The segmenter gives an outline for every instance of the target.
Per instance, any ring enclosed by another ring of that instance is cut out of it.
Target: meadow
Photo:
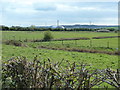
[[[56,31],[52,32],[51,33],[54,39],[74,38],[85,37],[90,38],[89,40],[71,40],[53,41],[33,42],[33,40],[39,40],[43,39],[44,35],[45,32],[41,31],[2,31],[2,62],[9,66],[8,62],[14,61],[16,57],[25,57],[27,61],[34,62],[36,55],[37,57],[37,58],[41,63],[46,62],[49,60],[53,63],[57,63],[63,61],[61,64],[61,66],[68,70],[68,64],[67,62],[71,63],[69,65],[73,65],[74,61],[76,64],[75,70],[79,63],[81,63],[90,65],[91,69],[94,70],[102,70],[107,68],[111,68],[111,70],[115,70],[118,69],[118,64],[119,60],[118,55],[103,53],[98,53],[101,51],[104,52],[117,52],[119,46],[118,45],[118,37],[113,38],[93,39],[91,38],[96,37],[113,36],[118,36],[118,34],[114,32],[105,33],[101,32],[87,32],[83,31],[73,32],[64,31],[58,32],[60,31],[54,32]],[[113,88],[114,87],[106,83],[102,83],[101,86],[105,86],[111,88]],[[92,49],[93,50],[99,51],[99,52],[91,53]],[[83,52],[74,51],[74,49],[77,50],[83,50]],[[84,52],[84,50],[88,50],[91,52]],[[96,88],[99,86],[95,86],[92,88]],[[25,42],[23,41],[27,39],[28,41]],[[11,43],[11,40],[13,40],[13,43]],[[16,61],[15,61],[16,63],[21,63]],[[93,80],[93,82],[94,82],[93,78],[89,80]],[[5,42],[9,42],[12,44],[7,43]],[[16,40],[18,44],[14,44],[16,43]],[[70,74],[71,76],[71,72],[67,74]],[[55,75],[54,77],[59,77]],[[49,79],[51,80],[51,75]],[[7,82],[8,80],[4,81]],[[39,66],[42,67],[42,66],[43,65]],[[89,67],[88,65],[87,69]],[[73,68],[71,67],[69,67],[69,68]],[[11,76],[13,72],[12,71]],[[55,72],[56,73],[60,71]],[[32,73],[33,75],[35,74],[33,73]],[[67,76],[65,75],[64,75],[65,77]],[[98,80],[97,77],[96,80]],[[66,50],[69,49],[71,50]],[[19,58],[17,59],[20,60]],[[23,65],[25,64],[24,62]],[[52,72],[54,71],[49,71]],[[8,82],[7,85],[9,84]],[[6,88],[6,83],[5,86]],[[20,46],[19,44],[20,42]]]
[[[61,41],[57,41],[43,42],[30,42],[24,43],[31,47],[36,47],[45,46],[51,48],[67,48],[82,49],[86,49],[95,50],[104,51],[108,51],[113,52],[118,50],[118,38],[109,38],[105,39],[99,39],[85,40],[73,40]]]
[[[40,56],[39,57],[39,60],[47,60],[49,58],[51,60],[53,61],[51,62],[57,62],[62,60],[63,58],[66,61],[67,60],[71,62],[71,63],[75,62],[80,63],[78,62],[82,63],[81,62],[89,64],[95,69],[104,69],[108,67],[113,69],[117,69],[118,65],[118,56],[114,55],[101,54],[97,53],[93,54],[94,53],[85,53],[75,52],[71,52],[59,50],[54,50],[40,49],[36,49],[31,47],[27,48],[29,47],[19,47],[8,45],[4,45],[3,43],[2,51],[3,51],[2,55],[3,61],[9,60],[11,58],[18,56],[24,56],[28,58],[28,60],[33,60],[36,55]],[[61,64],[64,66],[66,63]]]
[[[53,34],[54,39],[67,38],[72,38],[85,37],[92,38],[93,37],[108,36],[118,36],[118,33],[112,32],[108,33],[98,32],[100,33],[96,32],[92,32],[80,31],[74,31],[76,32],[72,31],[51,31],[52,36]],[[44,36],[44,31],[2,31],[2,39],[5,40],[13,39],[18,40],[23,40],[28,39],[29,40],[42,39]]]
[[[103,65],[102,69],[103,68],[106,68],[108,64],[108,66],[114,68],[114,69],[117,68],[118,55],[111,55],[95,53],[87,53],[77,52],[73,52],[62,50],[52,50],[45,48],[47,49],[42,48],[38,48],[38,47],[43,46],[51,48],[67,48],[72,49],[70,48],[77,49],[81,49],[94,50],[103,51],[114,52],[118,50],[118,38],[107,38],[103,39],[99,39],[83,40],[76,40],[58,41],[40,42],[21,42],[27,46],[28,47],[19,47],[8,45],[3,44],[2,47],[2,59],[4,60],[8,60],[10,57],[15,56],[25,56],[30,59],[31,57],[31,60],[34,56],[35,55],[40,55],[42,59],[46,58],[46,59],[50,57],[54,61],[59,61],[63,59],[63,58],[66,60],[79,62],[86,62],[89,64],[94,64],[92,65],[96,68],[101,68],[101,65]],[[33,31],[35,32],[29,31],[3,31],[2,34],[2,39],[3,41],[10,40],[25,40],[26,38],[31,40],[36,39],[42,39],[44,36],[44,32],[42,31],[43,32]],[[85,32],[80,31],[76,32],[67,32],[69,31],[55,32],[55,31],[50,33],[53,35],[54,39],[63,38],[67,38],[84,37],[88,37],[88,38],[104,36],[117,36],[118,34],[114,32],[107,33],[99,32],[89,32],[83,31]]]

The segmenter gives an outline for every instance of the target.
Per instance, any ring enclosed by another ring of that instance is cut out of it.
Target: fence
[[[75,46],[80,47],[92,47],[90,48],[94,47],[97,47],[104,48],[102,47],[107,48],[117,48],[118,46],[119,45],[114,46],[112,45],[113,43],[109,41],[107,41],[107,40],[102,42],[102,40],[100,40],[100,43],[98,40],[94,40],[90,39],[92,40],[73,40],[67,41],[63,40],[59,41],[52,41],[44,42],[40,42],[40,46],[42,44],[49,46],[54,45],[58,45],[69,46],[67,45],[72,46],[73,46],[77,47]]]
[[[114,44],[112,42],[106,39],[88,39],[84,40],[86,39],[82,40],[80,40],[74,39],[76,40],[69,39],[63,40],[65,39],[61,40],[63,39],[59,40],[59,39],[55,41],[46,41],[48,42],[47,45],[51,45],[51,44],[55,45],[59,44],[57,45],[67,45],[71,46],[86,47],[97,47],[112,48],[118,48],[118,45],[117,44],[113,46],[112,44]],[[27,42],[28,41],[34,41],[39,39],[34,37],[32,39],[25,37],[27,38],[23,37],[25,38],[21,37],[11,36],[12,37],[3,36],[2,40],[4,41],[7,40],[18,40]],[[37,41],[43,43],[45,42],[42,42],[42,40]]]

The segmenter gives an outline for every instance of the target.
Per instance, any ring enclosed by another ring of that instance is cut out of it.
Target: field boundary
[[[87,49],[83,49],[69,48],[63,48],[49,47],[43,46],[40,46],[36,47],[31,47],[34,48],[39,48],[44,49],[57,50],[71,51],[74,52],[80,52],[93,53],[100,53],[112,55],[120,55],[120,51],[108,52],[110,51],[103,51],[95,50],[91,49],[93,50]],[[23,44],[19,41],[8,41],[3,43],[7,44],[5,45],[10,45],[22,47],[29,47],[27,45]],[[108,46],[107,48],[109,48]]]
[[[103,37],[92,37],[92,39],[99,39],[110,38],[119,38],[120,36],[105,36]]]
[[[90,40],[90,38],[82,37],[78,37],[80,38],[65,38],[55,39],[49,40],[52,41],[57,41],[70,40]],[[45,42],[47,41],[40,39],[42,40],[34,40],[31,42]]]
[[[94,39],[98,39],[111,38],[119,38],[120,36],[103,36],[101,37],[95,37],[89,38],[85,37],[73,38],[65,38],[55,39],[49,40],[52,41],[58,41],[71,40],[87,40]],[[40,39],[42,40],[33,40],[30,42],[47,42],[47,41]]]
[[[90,53],[99,53],[111,55],[120,55],[120,52],[114,52],[102,51],[94,50],[82,49],[68,48],[62,48],[48,47],[44,46],[40,46],[38,47],[34,47],[40,49],[44,49],[57,50],[62,50],[66,51],[77,52]]]

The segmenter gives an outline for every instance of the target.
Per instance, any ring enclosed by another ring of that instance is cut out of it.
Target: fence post
[[[92,40],[90,38],[90,47],[92,47]]]
[[[109,48],[109,40],[107,43],[107,48]]]
[[[25,41],[27,42],[28,41],[26,37]]]

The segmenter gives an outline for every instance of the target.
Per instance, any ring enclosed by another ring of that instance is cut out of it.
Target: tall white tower
[[[57,26],[59,26],[59,20],[57,20]]]

